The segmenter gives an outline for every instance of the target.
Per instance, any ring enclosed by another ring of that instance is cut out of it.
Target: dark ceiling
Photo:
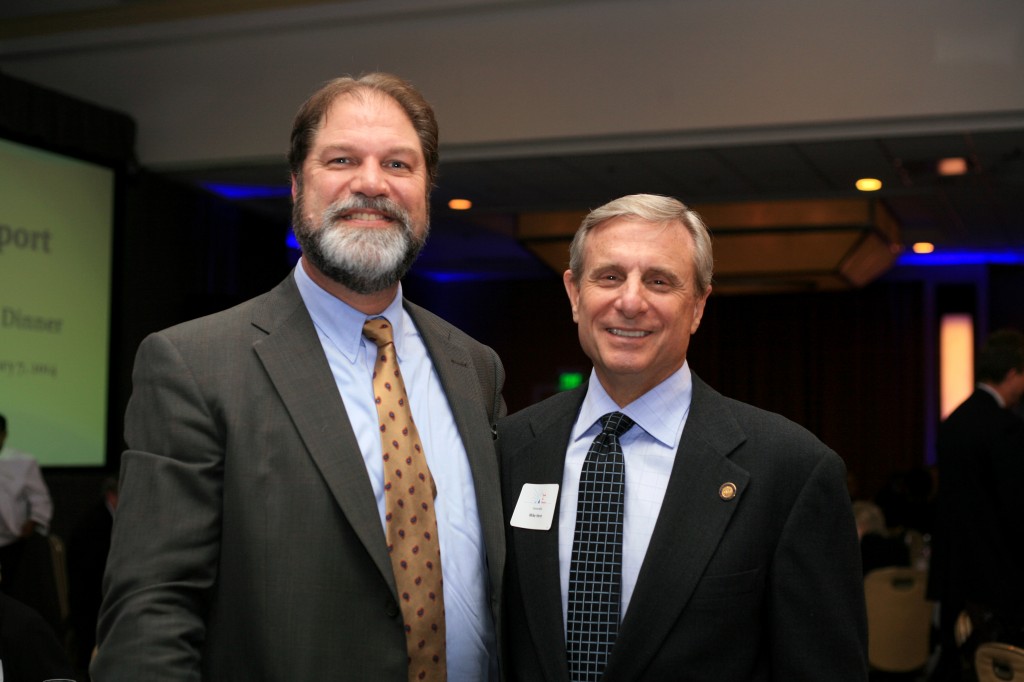
[[[616,148],[609,152],[532,153],[526,144],[484,152],[443,148],[441,175],[434,197],[434,231],[430,256],[468,271],[529,274],[542,265],[514,240],[517,214],[535,211],[583,211],[625,194],[640,192],[670,194],[690,204],[855,197],[854,181],[865,176],[880,178],[884,186],[876,194],[899,223],[904,247],[921,240],[935,243],[937,255],[968,252],[1006,255],[1024,263],[1024,125],[1018,111],[963,126],[954,121],[874,122],[871,129],[895,131],[872,137],[845,133],[842,126],[814,131],[739,131],[743,143],[676,141],[660,138],[630,140],[625,144],[611,145],[608,140],[579,141],[574,149]],[[40,0],[0,9],[0,33],[7,35],[43,35],[62,31],[119,26],[238,11],[240,5],[229,0]],[[270,188],[276,196],[235,200],[287,223],[291,207],[283,157],[280,164],[176,169],[174,176],[185,182]],[[936,161],[950,156],[968,159],[969,172],[959,177],[941,177],[935,170]],[[260,0],[249,5],[267,8],[315,4],[323,0]],[[469,198],[473,209],[458,213],[446,208],[449,198]]]
[[[856,179],[866,176],[880,178],[884,187],[872,195],[884,202],[900,225],[905,248],[918,241],[934,242],[937,254],[981,253],[1024,260],[1024,129],[928,135],[911,135],[669,149],[654,147],[632,151],[473,159],[445,161],[444,147],[439,184],[433,195],[434,238],[457,237],[458,244],[445,246],[450,256],[468,257],[467,268],[486,263],[497,270],[522,268],[522,262],[500,264],[503,259],[519,260],[518,249],[504,251],[499,236],[513,236],[516,216],[521,212],[587,210],[624,194],[644,192],[672,195],[690,204],[788,199],[844,198],[865,196],[854,188]],[[177,178],[193,183],[280,188],[277,198],[238,199],[239,203],[287,220],[290,212],[286,168],[282,165],[187,170],[177,173]],[[947,178],[937,173],[936,161],[950,156],[968,159],[968,173]],[[458,213],[447,208],[449,198],[468,198],[474,203],[471,210]]]

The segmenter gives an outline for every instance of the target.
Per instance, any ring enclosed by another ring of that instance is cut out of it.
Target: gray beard
[[[293,230],[307,260],[325,276],[358,294],[373,294],[387,289],[399,282],[409,269],[424,246],[430,222],[425,225],[422,237],[415,236],[410,216],[406,211],[387,198],[372,198],[356,195],[327,207],[321,215],[319,226],[315,227],[304,217],[301,190],[293,208]],[[362,229],[349,227],[338,217],[353,209],[369,209],[381,211],[395,219],[395,224],[385,229]]]

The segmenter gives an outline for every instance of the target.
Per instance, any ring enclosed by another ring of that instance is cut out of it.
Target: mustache
[[[356,194],[340,200],[330,205],[323,212],[322,217],[324,221],[332,223],[348,212],[355,210],[371,210],[379,212],[391,219],[405,225],[412,225],[408,212],[399,205],[386,197],[368,197]]]

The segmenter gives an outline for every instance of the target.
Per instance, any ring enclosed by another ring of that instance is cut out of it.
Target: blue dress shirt
[[[401,286],[393,302],[380,315],[366,316],[327,292],[310,279],[301,262],[295,269],[295,278],[301,296],[313,320],[365,462],[384,529],[385,508],[382,451],[372,383],[376,346],[361,334],[367,317],[386,317],[393,327],[395,348],[414,418],[437,489],[435,508],[441,552],[444,589],[448,675],[449,680],[482,680],[496,677],[496,643],[490,607],[485,550],[470,465],[444,390],[422,339],[409,314],[403,309]]]

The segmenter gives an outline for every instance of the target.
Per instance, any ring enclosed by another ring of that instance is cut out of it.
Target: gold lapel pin
[[[735,484],[731,482],[726,482],[721,485],[719,489],[720,498],[726,501],[729,501],[735,498],[737,492],[737,488]]]

